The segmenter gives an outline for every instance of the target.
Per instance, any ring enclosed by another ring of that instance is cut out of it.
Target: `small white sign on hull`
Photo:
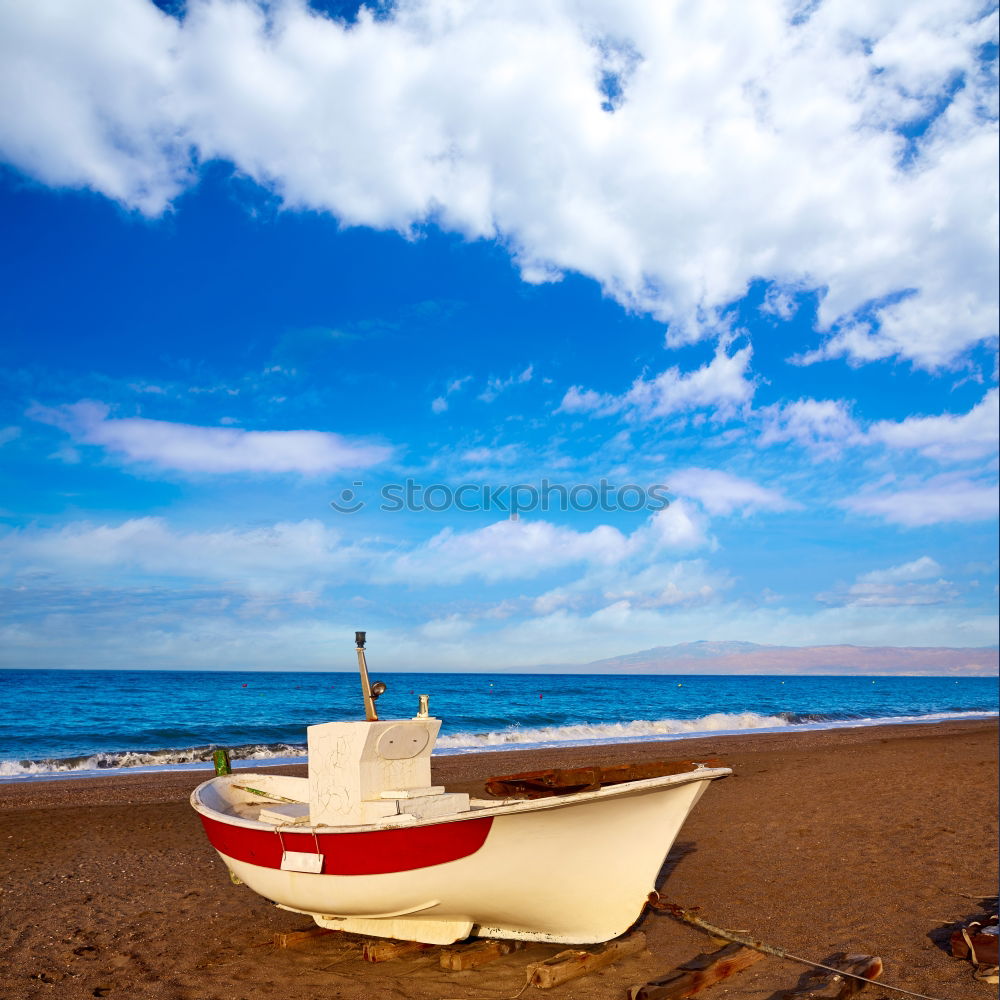
[[[323,869],[324,855],[310,852],[283,851],[280,869],[286,871],[293,871],[306,873],[321,874]]]

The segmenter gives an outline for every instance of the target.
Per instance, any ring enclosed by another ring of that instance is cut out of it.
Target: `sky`
[[[699,639],[807,645],[994,646],[997,642],[998,295],[997,8],[987,3],[864,0],[733,3],[417,0],[371,7],[286,1],[0,0],[0,331],[0,667],[349,669],[355,628],[368,630],[372,662],[386,669],[516,669],[578,663]]]

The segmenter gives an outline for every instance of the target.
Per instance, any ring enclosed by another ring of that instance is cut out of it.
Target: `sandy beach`
[[[885,963],[884,982],[944,1000],[995,996],[995,988],[974,982],[969,964],[952,959],[946,951],[950,923],[982,912],[975,897],[997,892],[997,727],[995,722],[951,722],[775,735],[764,734],[560,750],[491,752],[436,758],[434,779],[454,787],[479,788],[488,775],[580,763],[721,757],[735,775],[713,784],[682,830],[661,874],[661,892],[719,926],[748,930],[764,941],[819,961],[838,951],[878,954]],[[297,949],[278,950],[272,944],[274,933],[310,927],[308,919],[275,908],[245,888],[231,885],[226,869],[210,847],[186,798],[204,771],[0,784],[0,997],[149,997],[181,1000],[423,998],[513,998],[525,983],[524,965],[562,950],[556,946],[532,946],[479,971],[442,972],[433,951],[375,966],[361,962],[358,939],[332,934]],[[647,914],[641,923],[649,949],[611,968],[553,990],[552,995],[593,1000],[624,997],[627,986],[655,978],[712,946],[706,936],[663,915]],[[805,968],[769,956],[737,977],[712,988],[704,995],[762,1000],[796,985]],[[900,996],[874,986],[865,996]]]

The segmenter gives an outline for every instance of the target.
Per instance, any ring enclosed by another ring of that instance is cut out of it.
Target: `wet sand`
[[[932,724],[773,735],[764,734],[560,750],[491,752],[435,758],[435,781],[474,789],[489,775],[551,766],[719,756],[736,774],[712,784],[684,826],[661,874],[662,893],[719,926],[749,930],[765,942],[820,961],[839,950],[881,955],[885,982],[944,1000],[994,997],[996,988],[973,981],[969,965],[946,954],[949,923],[982,912],[973,896],[997,893],[997,726],[994,721]],[[0,998],[148,997],[193,1000],[428,998],[454,1000],[514,997],[525,983],[524,965],[553,954],[561,947],[535,945],[476,972],[444,973],[432,951],[377,966],[361,962],[358,938],[329,934],[299,949],[277,950],[271,943],[275,932],[309,928],[309,919],[276,909],[244,887],[233,886],[221,861],[208,844],[186,797],[205,772],[0,784]],[[651,913],[641,921],[649,949],[606,970],[546,993],[585,1000],[624,998],[627,987],[662,975],[712,945],[703,933]],[[796,984],[805,969],[769,956],[704,996],[764,1000]],[[862,996],[901,996],[873,986]]]

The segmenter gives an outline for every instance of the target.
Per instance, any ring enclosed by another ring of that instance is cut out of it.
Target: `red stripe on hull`
[[[322,875],[372,875],[416,870],[465,858],[479,850],[485,842],[493,821],[491,817],[421,827],[353,833],[321,833],[315,837],[310,833],[290,833],[282,830],[281,839],[274,830],[260,830],[225,823],[199,814],[209,840],[217,851],[236,860],[267,868],[280,869],[283,849],[311,853],[318,851],[324,856]]]

